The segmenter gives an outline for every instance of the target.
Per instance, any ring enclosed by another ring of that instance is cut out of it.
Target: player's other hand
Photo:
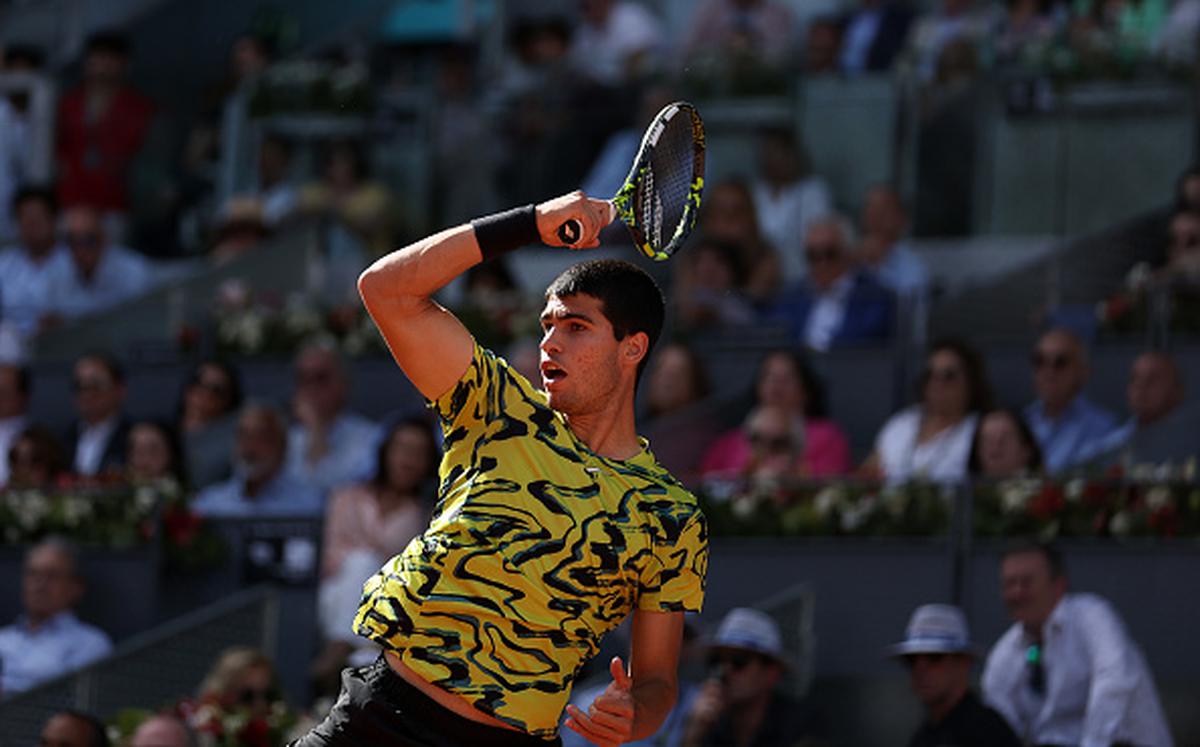
[[[631,692],[632,682],[620,657],[614,657],[610,664],[613,680],[603,693],[595,699],[586,714],[572,704],[567,706],[569,717],[565,722],[567,726],[600,747],[615,747],[629,741],[632,737],[635,708]]]
[[[542,203],[536,206],[538,230],[543,243],[550,246],[568,246],[572,248],[594,248],[599,246],[599,234],[615,217],[611,204],[606,200],[590,198],[581,191],[576,191]],[[559,235],[559,228],[570,221],[575,221],[581,230],[578,240],[567,244]]]

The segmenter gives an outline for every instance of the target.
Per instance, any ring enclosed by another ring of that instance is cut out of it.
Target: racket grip
[[[573,245],[578,242],[581,237],[582,231],[582,227],[578,220],[573,219],[569,219],[559,226],[557,233],[558,238],[565,244],[569,245]]]

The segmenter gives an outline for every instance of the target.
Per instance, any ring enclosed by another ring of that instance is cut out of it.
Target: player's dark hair
[[[1054,545],[1048,542],[1024,539],[1016,541],[1005,549],[1001,558],[1002,562],[1008,558],[1016,555],[1031,554],[1040,555],[1046,562],[1052,579],[1057,579],[1065,577],[1067,572],[1065,560],[1060,550]]]
[[[545,297],[565,297],[584,294],[600,299],[602,311],[612,326],[616,340],[621,341],[630,333],[644,332],[649,337],[649,344],[645,355],[638,366],[637,377],[639,381],[650,358],[650,353],[659,337],[664,322],[665,304],[661,290],[650,276],[637,266],[622,260],[602,259],[582,262],[569,268],[557,277],[546,290]]]

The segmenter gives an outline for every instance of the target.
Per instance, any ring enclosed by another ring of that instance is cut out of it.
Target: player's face
[[[550,296],[540,318],[543,334],[540,346],[540,368],[543,386],[548,395],[550,407],[569,415],[580,415],[599,411],[610,403],[620,384],[621,372],[618,362],[620,343],[615,339],[612,326],[603,313],[602,301],[585,293],[564,297]]]

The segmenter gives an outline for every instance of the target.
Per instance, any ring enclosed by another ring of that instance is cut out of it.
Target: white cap
[[[741,649],[755,652],[783,661],[783,649],[779,627],[772,617],[761,611],[749,608],[735,608],[724,616],[711,645],[712,647]]]
[[[964,612],[956,606],[944,604],[926,604],[916,609],[910,619],[906,632],[905,640],[889,647],[887,652],[892,656],[900,657],[913,654],[930,653],[955,653],[974,654],[974,647],[970,640]]]

